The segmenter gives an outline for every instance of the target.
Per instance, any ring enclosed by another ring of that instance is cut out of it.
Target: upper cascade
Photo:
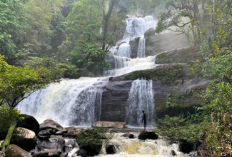
[[[125,74],[133,71],[149,69],[154,67],[154,62],[155,58],[154,56],[152,60],[149,56],[146,60],[146,51],[145,53],[146,40],[144,37],[145,32],[150,29],[153,28],[155,29],[157,25],[157,22],[153,16],[149,16],[137,17],[133,16],[125,19],[126,27],[126,29],[124,35],[122,39],[116,43],[116,46],[115,46],[110,49],[111,55],[112,56],[106,58],[107,62],[111,64],[112,69],[104,72],[105,77],[106,76],[117,76]],[[136,59],[132,59],[131,54],[131,48],[130,41],[137,39],[135,38],[139,38],[137,58]]]

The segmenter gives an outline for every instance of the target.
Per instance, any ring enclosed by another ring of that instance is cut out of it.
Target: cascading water
[[[138,52],[137,57],[142,58],[146,57],[145,56],[145,39],[146,38],[142,37],[139,39]]]
[[[152,16],[146,16],[144,17],[131,17],[126,19],[125,21],[127,25],[126,30],[126,31],[122,40],[118,42],[118,46],[112,47],[110,51],[111,51],[112,56],[110,57],[115,59],[112,60],[115,60],[114,65],[114,69],[109,70],[104,72],[105,77],[106,76],[117,76],[131,72],[136,70],[140,70],[149,69],[154,67],[154,56],[152,60],[151,57],[144,59],[146,57],[145,50],[145,41],[144,34],[148,29],[152,28],[156,28],[157,23]],[[135,59],[131,59],[131,51],[130,42],[131,40],[135,40],[135,38],[139,38],[138,49],[137,58]],[[111,64],[113,62],[107,61]]]
[[[82,127],[80,126],[90,127],[95,121],[100,120],[101,112],[102,87],[108,83],[108,78],[81,78],[76,80],[68,80],[64,79],[59,83],[51,83],[47,88],[37,91],[33,93],[26,99],[19,104],[18,107],[22,112],[22,113],[32,115],[41,123],[46,119],[52,119],[64,126],[70,126],[72,125]],[[147,16],[143,17],[135,17],[127,18],[125,21],[127,24],[126,32],[123,38],[118,45],[111,49],[111,63],[114,64],[115,69],[109,70],[104,72],[105,76],[117,76],[125,74],[133,71],[140,70],[148,69],[152,68],[156,66],[154,63],[156,57],[154,56],[145,58],[145,43],[144,34],[147,29],[156,27],[156,22],[152,16]],[[131,53],[130,40],[134,40],[136,37],[140,37],[139,55],[138,56],[142,58],[137,58],[131,59]]]
[[[126,120],[128,127],[138,128],[144,126],[141,124],[142,116],[142,111],[144,110],[147,120],[147,128],[154,128],[155,124],[154,117],[154,110],[155,104],[154,106],[153,89],[152,80],[147,81],[147,80],[142,79],[138,79],[134,81],[133,81],[131,89],[129,95],[129,106],[127,109],[127,115]]]
[[[162,137],[156,140],[145,140],[145,141],[137,139],[138,133],[134,132],[131,134],[135,135],[135,139],[129,139],[125,137],[123,137],[123,133],[118,133],[114,134],[113,138],[108,142],[116,146],[116,154],[113,155],[107,154],[103,148],[101,154],[96,157],[174,157],[172,156],[179,157],[192,157],[197,155],[198,154],[194,151],[187,154],[183,153],[179,151],[179,144],[177,143],[172,143],[168,140]]]
[[[70,125],[79,126],[90,127],[95,121],[100,120],[101,110],[101,104],[102,92],[101,87],[108,83],[108,78],[81,78],[77,80],[63,80],[59,83],[52,83],[45,89],[40,90],[33,93],[26,99],[19,104],[18,109],[27,114],[32,115],[40,122],[42,122],[46,119],[52,119],[64,126],[72,126]]]

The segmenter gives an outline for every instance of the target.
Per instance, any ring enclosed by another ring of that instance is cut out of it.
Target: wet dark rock
[[[127,137],[131,139],[135,138],[134,137],[134,135],[129,133],[127,133],[123,135],[123,137]]]
[[[195,145],[192,143],[186,142],[188,141],[180,141],[179,146],[179,151],[180,151],[184,153],[188,153],[187,154],[194,150]]]
[[[61,151],[54,149],[49,149],[51,150],[46,150],[34,153],[33,156],[34,157],[60,157]]]
[[[6,157],[32,157],[30,153],[24,150],[18,146],[13,144],[10,145],[6,148],[5,153]]]
[[[41,125],[40,123],[40,130],[51,129],[55,130],[55,132],[58,131],[62,131],[63,129],[63,127],[61,125],[54,121],[50,119],[45,120]]]
[[[150,139],[154,139],[152,140],[158,139],[158,135],[154,132],[150,132],[144,131],[143,132],[139,134],[138,139],[143,140]]]
[[[86,157],[87,155],[87,154],[86,150],[82,149],[80,149],[79,151],[78,149],[77,155],[79,156]]]
[[[48,129],[44,130],[38,131],[40,132],[36,135],[41,139],[46,139],[50,138],[50,137],[52,133],[51,134],[51,129]]]
[[[63,151],[64,149],[65,144],[65,140],[62,138],[58,138],[59,137],[55,138],[50,138],[46,140],[38,140],[37,147],[36,145],[36,150],[41,151],[43,151],[49,149],[56,149],[60,151]]]
[[[105,146],[106,152],[108,154],[115,154],[116,152],[115,146],[113,144],[109,143]]]
[[[136,38],[133,40],[129,42],[131,50],[131,58],[137,58],[138,51],[139,39],[141,38],[137,37],[139,38]]]
[[[102,106],[101,121],[112,121],[123,122],[125,121],[126,113],[127,113],[126,108],[129,104],[127,100],[128,100],[132,81],[113,81],[115,82],[110,82],[104,87],[104,91],[102,95]]]
[[[177,155],[175,151],[173,150],[171,150],[171,154],[172,156],[176,156]]]
[[[21,127],[34,131],[36,135],[39,131],[39,124],[37,120],[32,116],[24,114],[23,114],[20,116],[24,118],[23,119],[22,121],[18,121],[17,124],[16,128],[17,127]]]
[[[59,135],[64,135],[62,134],[69,132],[66,130],[60,130],[62,131],[58,131],[54,134]]]
[[[96,145],[92,146],[86,145],[88,146],[81,146],[80,149],[81,151],[82,149],[86,151],[86,155],[89,156],[94,156],[99,154],[101,150],[102,146],[103,145]]]

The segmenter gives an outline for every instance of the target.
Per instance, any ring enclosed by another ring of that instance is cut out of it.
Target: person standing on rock
[[[144,124],[144,132],[146,129],[146,115],[143,109],[142,113],[143,113],[142,117],[142,121]]]

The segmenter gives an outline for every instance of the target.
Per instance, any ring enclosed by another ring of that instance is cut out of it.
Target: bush
[[[87,155],[89,156],[98,155],[101,149],[104,142],[108,141],[111,137],[112,136],[107,136],[107,128],[94,128],[92,129],[82,130],[77,136],[76,140],[81,150],[82,149],[83,149],[87,151]]]
[[[170,138],[174,140],[182,141],[186,141],[191,143],[195,143],[202,142],[202,141],[204,138],[204,128],[205,128],[203,123],[196,124],[192,123],[186,118],[185,118],[182,116],[177,116],[173,117],[165,116],[165,118],[163,119],[158,120],[158,129],[157,131],[160,135],[169,137]]]

